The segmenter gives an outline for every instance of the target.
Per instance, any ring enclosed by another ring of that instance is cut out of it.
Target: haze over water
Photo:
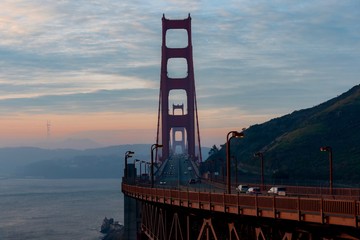
[[[99,231],[104,217],[112,218],[116,221],[123,222],[123,196],[121,192],[121,179],[60,179],[56,180],[42,179],[2,179],[0,182],[0,239],[13,240],[18,240],[22,239],[31,240],[37,240],[41,239],[54,240],[74,239],[93,240],[99,239],[102,235]]]

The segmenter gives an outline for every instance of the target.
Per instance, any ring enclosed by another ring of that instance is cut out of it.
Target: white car
[[[260,194],[261,194],[260,188],[258,187],[251,187],[245,192],[248,194],[257,194],[255,195]]]
[[[286,188],[284,187],[271,187],[269,191],[268,190],[268,194],[275,195],[286,196]]]
[[[164,181],[160,181],[160,185],[166,185],[166,182]]]

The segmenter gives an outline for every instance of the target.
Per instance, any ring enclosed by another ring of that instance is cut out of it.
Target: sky
[[[242,129],[302,109],[312,107],[339,95],[359,83],[360,69],[360,0],[304,0],[300,1],[278,0],[219,1],[215,0],[171,0],[167,1],[119,0],[1,0],[0,5],[0,147],[17,146],[43,146],[52,141],[62,141],[66,139],[89,139],[103,146],[123,144],[155,143],[160,77],[162,22],[163,13],[167,19],[186,19],[189,13],[192,19],[192,39],[194,68],[201,141],[203,146],[223,144],[229,131]],[[175,47],[182,44],[182,32],[174,31],[167,36],[167,41]],[[182,72],[183,63],[174,61],[169,69],[174,76]]]

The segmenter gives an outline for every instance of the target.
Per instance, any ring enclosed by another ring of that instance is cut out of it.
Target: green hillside
[[[254,153],[260,151],[264,152],[265,173],[268,183],[277,180],[288,180],[292,183],[304,182],[314,184],[322,182],[325,184],[329,177],[329,165],[328,154],[319,150],[321,146],[331,146],[333,150],[333,161],[334,183],[360,184],[360,84],[345,93],[315,107],[294,112],[279,118],[273,119],[265,123],[252,126],[245,131],[245,139],[232,139],[231,152],[237,158],[239,173],[238,179],[245,181],[251,176],[258,179],[260,168],[259,160],[253,157]],[[209,157],[202,167],[202,171],[214,171],[214,164],[219,172],[225,158],[225,150],[224,145],[220,150]],[[210,161],[213,165],[210,168]],[[234,168],[236,163],[232,163]]]

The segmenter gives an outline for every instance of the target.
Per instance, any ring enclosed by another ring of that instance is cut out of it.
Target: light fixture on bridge
[[[125,179],[127,179],[128,173],[127,165],[128,165],[127,159],[133,157],[131,156],[135,153],[132,151],[126,151],[125,156]]]
[[[142,164],[147,164],[145,163],[147,162],[143,160],[139,160],[140,164],[140,179],[142,175]],[[146,165],[145,166],[145,174],[146,172]]]
[[[227,134],[226,141],[226,164],[227,182],[227,193],[230,194],[231,194],[231,182],[230,165],[230,140],[233,138],[243,138],[244,136],[244,134],[242,130],[241,132],[235,131],[231,131]]]
[[[256,157],[260,158],[261,164],[261,187],[263,191],[264,189],[264,156],[263,152],[256,152],[254,155],[254,157]]]
[[[154,166],[153,166],[154,164],[153,151],[158,148],[163,147],[163,145],[161,144],[154,144],[152,145],[151,146],[151,188],[155,187],[154,186]]]
[[[141,160],[137,159],[134,159],[134,163],[133,161],[134,165],[135,170],[136,168],[135,166],[136,162],[140,162],[140,176],[141,174]],[[135,179],[137,175],[137,171],[135,171]]]
[[[146,173],[150,174],[150,167],[151,163],[149,162],[144,161],[145,165],[145,175]],[[147,165],[147,169],[146,171],[146,167]]]
[[[322,146],[324,147],[320,147],[320,151],[324,152],[328,152],[329,154],[329,172],[330,170],[329,183],[330,193],[332,196],[333,192],[333,165],[332,152],[332,148],[329,146]]]
[[[320,151],[332,151],[332,148],[329,146],[323,146],[325,147],[320,147]]]

